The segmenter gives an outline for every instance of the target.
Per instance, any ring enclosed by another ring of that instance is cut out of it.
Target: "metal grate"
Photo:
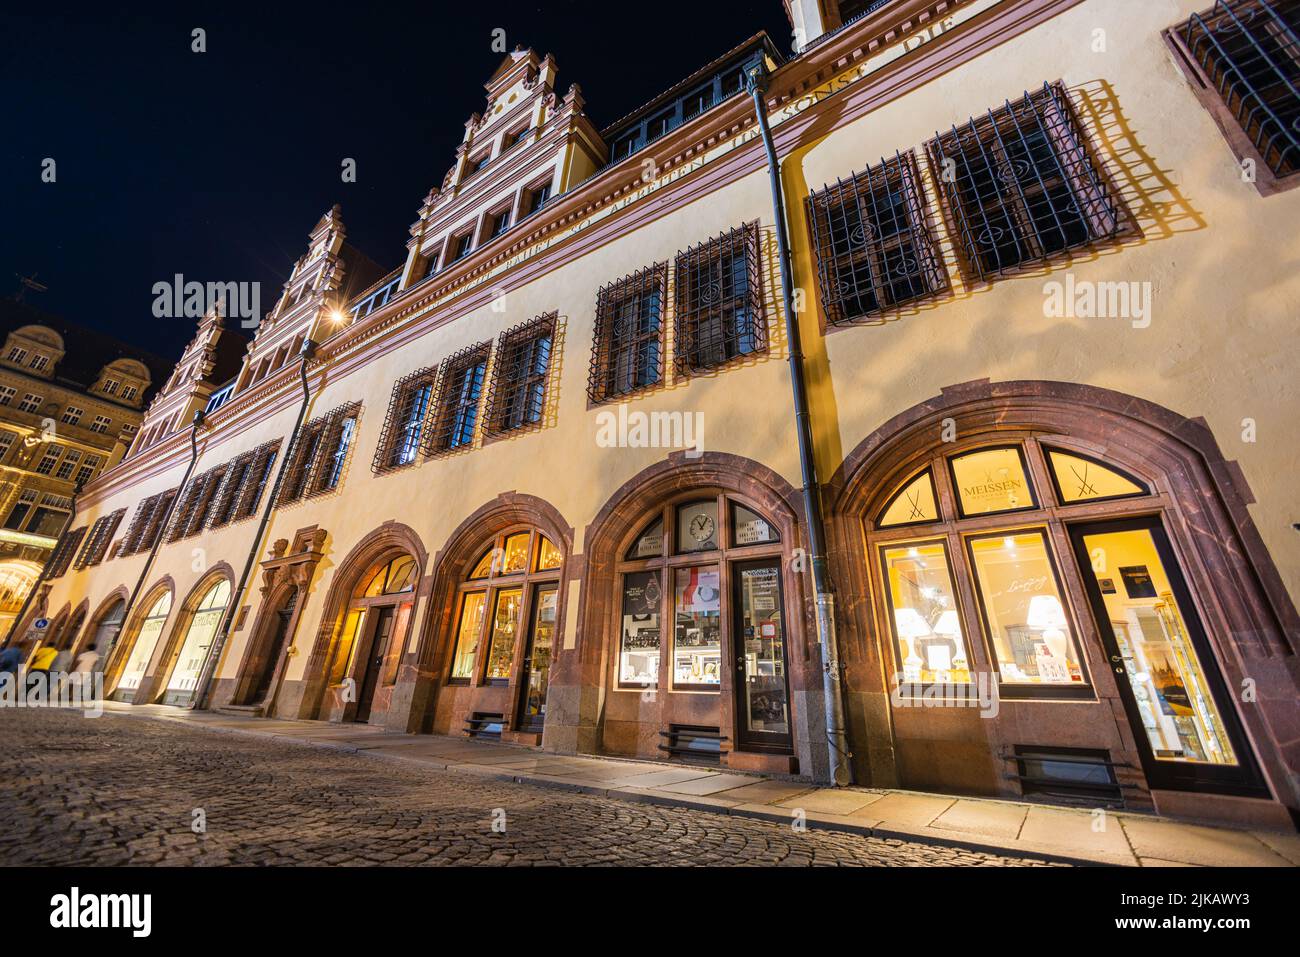
[[[432,406],[437,376],[437,367],[425,367],[409,374],[395,384],[380,439],[371,468],[375,474],[382,474],[410,465],[416,461],[427,417]]]
[[[276,439],[266,443],[236,457],[225,466],[221,482],[212,493],[211,508],[205,509],[208,528],[218,528],[253,515],[255,511],[279,450],[280,440]]]
[[[119,555],[128,555],[150,549],[162,530],[161,526],[178,491],[176,488],[147,498],[140,503],[125,541],[119,551]]]
[[[348,454],[354,442],[361,406],[360,402],[353,402],[327,413],[324,431],[324,450],[308,482],[309,495],[323,494],[336,488],[342,477]]]
[[[766,328],[762,313],[761,286],[758,259],[758,223],[752,222],[677,254],[675,262],[675,367],[678,375],[687,376],[766,349]]]
[[[187,486],[173,515],[173,519],[166,540],[170,543],[199,533],[204,527],[212,500],[221,482],[226,466],[222,465],[209,470],[193,478]]]
[[[233,520],[239,520],[251,517],[255,514],[265,488],[270,478],[279,449],[280,441],[276,440],[256,448],[250,468],[245,478],[235,505]]]
[[[491,341],[475,344],[454,354],[444,361],[433,420],[427,434],[424,451],[426,456],[445,454],[472,446],[478,421],[480,403],[491,346]]]
[[[926,219],[912,154],[896,154],[894,158],[807,196],[806,204],[817,258],[820,290],[829,323],[839,325],[878,316],[890,308],[926,299],[947,288],[947,277]]]
[[[87,532],[87,527],[83,526],[77,529],[67,532],[62,535],[48,560],[47,580],[51,580],[62,576],[67,570],[76,552]]]
[[[666,291],[667,262],[653,265],[602,287],[597,294],[596,323],[591,362],[588,395],[592,403],[630,394],[661,382],[663,375],[663,304]]]
[[[1268,168],[1278,177],[1293,175],[1300,165],[1300,0],[1218,0],[1212,8],[1193,16],[1174,30]]]
[[[1120,233],[1121,224],[1117,206],[1104,179],[1085,148],[1084,139],[1062,88],[1046,83],[1040,89],[951,131],[940,135],[930,144],[931,158],[969,268],[976,277],[984,279]]]
[[[90,535],[74,562],[74,568],[81,569],[98,564],[102,561],[112,537],[125,514],[125,509],[119,509],[109,515],[102,517],[95,522],[91,529]]]
[[[557,313],[550,313],[513,327],[500,335],[492,368],[490,393],[484,425],[485,435],[498,435],[541,423],[545,409],[546,388],[554,339]]]

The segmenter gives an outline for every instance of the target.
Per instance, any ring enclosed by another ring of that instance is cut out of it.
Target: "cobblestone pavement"
[[[680,808],[660,807],[477,777],[338,751],[133,717],[107,715],[91,720],[70,711],[0,710],[0,865],[302,864],[495,865],[1019,865],[1037,863],[959,849],[815,830],[797,833],[789,826]],[[190,825],[197,808],[206,816],[206,834],[194,834]],[[493,833],[492,821],[505,814],[505,833]]]

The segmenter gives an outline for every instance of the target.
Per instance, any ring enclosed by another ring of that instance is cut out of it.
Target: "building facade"
[[[852,769],[859,784],[1124,806],[1228,821],[1283,822],[1300,804],[1295,602],[1300,576],[1291,443],[1300,361],[1286,345],[1300,295],[1294,269],[1300,154],[1300,5],[1293,0],[1241,0],[1207,10],[1199,0],[901,0],[861,4],[787,0],[796,52],[759,33],[610,127],[594,127],[576,85],[561,93],[554,59],[516,49],[488,81],[485,110],[469,118],[451,170],[421,203],[400,264],[388,272],[350,246],[339,207],[326,213],[230,382],[211,367],[212,316],[149,412],[129,456],[88,485],[79,519],[84,542],[45,598],[42,614],[85,616],[76,642],[111,642],[105,688],[117,698],[508,739],[552,750],[695,761],[826,778],[829,756],[825,695],[791,387],[789,319],[801,339],[814,470],[820,477]],[[746,75],[757,70],[780,171],[793,280],[784,288],[772,179]]]
[[[7,635],[67,526],[76,489],[119,463],[134,438],[146,405],[169,366],[166,360],[85,328],[73,326],[16,300],[0,300],[0,418],[0,635]]]

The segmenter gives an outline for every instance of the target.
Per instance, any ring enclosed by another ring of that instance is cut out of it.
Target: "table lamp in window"
[[[1055,595],[1037,595],[1031,597],[1026,622],[1029,628],[1039,631],[1052,660],[1049,664],[1039,661],[1040,678],[1051,681],[1070,681],[1068,667],[1066,629],[1067,623],[1060,600]]]
[[[920,681],[923,660],[917,652],[919,640],[934,634],[923,616],[915,608],[905,607],[895,609],[895,621],[899,641],[905,651],[904,659],[903,680],[910,683]]]
[[[961,629],[957,611],[950,609],[942,612],[932,628],[934,635],[939,639],[926,646],[927,665],[931,670],[944,672],[953,671],[965,672],[968,667],[961,638]]]

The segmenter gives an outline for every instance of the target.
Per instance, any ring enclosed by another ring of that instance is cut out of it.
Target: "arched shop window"
[[[621,603],[614,681],[617,689],[661,689],[671,693],[716,695],[723,689],[725,669],[732,668],[737,704],[739,746],[787,751],[792,747],[781,543],[776,524],[757,511],[725,495],[706,493],[668,502],[645,519],[624,552],[619,566]]]
[[[517,723],[519,730],[540,730],[543,723],[557,620],[562,550],[537,529],[515,528],[500,533],[482,550],[458,592],[453,649],[447,683],[482,686],[519,684]]]
[[[185,637],[168,682],[162,703],[172,705],[186,705],[192,700],[204,662],[220,625],[230,598],[231,586],[228,580],[221,578],[210,586],[204,593],[190,620]]]
[[[357,681],[355,721],[367,721],[378,689],[389,689],[396,684],[401,655],[413,605],[414,593],[420,574],[418,565],[411,555],[404,553],[375,566],[360,577],[349,599],[341,644],[336,655],[331,683],[338,684],[349,676]]]
[[[1111,665],[1153,787],[1240,787],[1254,774],[1253,760],[1159,512],[1164,503],[1148,483],[1094,456],[1036,439],[949,451],[915,464],[895,480],[866,524],[868,564],[878,578],[878,616],[883,632],[890,635],[895,683],[902,697],[943,694],[945,686],[970,684],[980,670],[995,675],[1001,698],[1051,700],[1095,698],[1082,642],[1096,634],[1105,653],[1094,658]]]
[[[125,611],[125,600],[119,598],[105,611],[95,627],[92,639],[83,646],[82,651],[93,644],[98,655],[97,670],[101,670],[107,661],[120,631]]]
[[[140,686],[171,608],[172,598],[170,592],[164,591],[148,606],[148,610],[137,631],[130,653],[115,690],[115,694],[129,699]]]

